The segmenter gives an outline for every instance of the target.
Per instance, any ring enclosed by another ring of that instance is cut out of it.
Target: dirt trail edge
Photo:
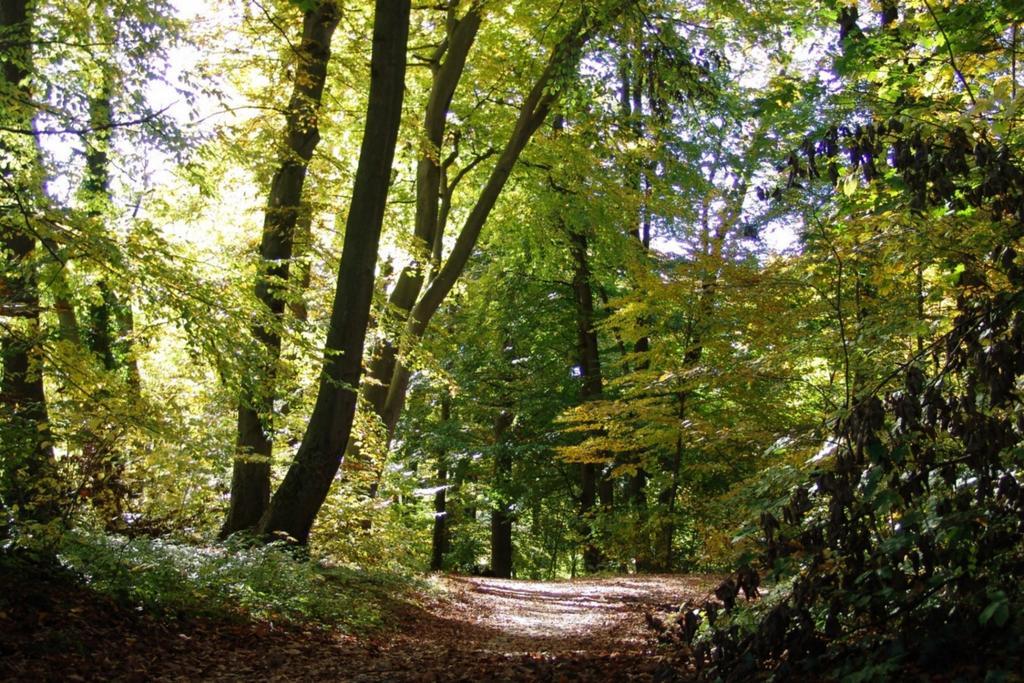
[[[533,582],[478,578],[445,578],[451,597],[405,614],[405,629],[381,643],[377,658],[351,672],[351,681],[642,681],[675,680],[678,675],[653,656],[653,634],[645,625],[644,612],[672,609],[687,598],[702,599],[716,583],[712,576],[636,576],[559,582]]]

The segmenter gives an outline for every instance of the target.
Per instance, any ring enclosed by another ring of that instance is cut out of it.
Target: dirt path
[[[478,578],[452,578],[445,580],[451,597],[408,613],[406,629],[381,643],[376,657],[352,675],[352,681],[638,681],[671,680],[675,677],[653,656],[653,637],[645,623],[644,612],[672,608],[687,597],[700,598],[712,588],[715,579],[701,576],[661,577],[628,577],[566,582],[528,582]]]
[[[228,623],[211,619],[160,617],[131,610],[63,581],[20,574],[0,576],[10,595],[0,602],[0,680],[33,681],[352,681],[358,683],[460,681],[470,682],[535,681],[680,681],[680,675],[655,656],[652,634],[645,625],[644,612],[672,609],[686,598],[703,598],[715,583],[711,577],[625,577],[566,582],[533,582],[461,577],[440,578],[440,590],[394,606],[389,627],[372,636],[348,636],[329,630],[276,625],[270,622]]]

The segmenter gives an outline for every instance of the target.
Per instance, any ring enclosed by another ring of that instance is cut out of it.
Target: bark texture
[[[634,75],[634,66],[628,52],[621,57],[620,113],[625,124],[638,139],[644,136],[643,116],[644,112],[643,92],[644,76],[642,69]],[[630,479],[625,491],[631,504],[638,512],[642,525],[645,521],[647,516],[647,502],[646,497],[647,473],[642,464],[642,453],[636,455],[637,469]],[[635,226],[630,231],[645,255],[649,251],[651,235],[651,213],[645,198],[641,203]],[[645,335],[635,342],[633,351],[637,359],[637,370],[644,370],[648,365],[647,355],[650,350],[650,340]],[[646,175],[646,169],[638,168],[632,175],[629,182],[633,190],[638,194],[649,189],[650,182]],[[644,570],[650,568],[649,559],[642,557],[637,557],[638,569]]]
[[[349,212],[319,387],[312,415],[295,458],[256,529],[265,539],[283,535],[305,545],[314,521],[340,465],[351,430],[362,367],[362,359],[372,297],[379,239],[390,183],[391,171],[403,104],[410,7],[410,0],[376,0],[367,116]]]

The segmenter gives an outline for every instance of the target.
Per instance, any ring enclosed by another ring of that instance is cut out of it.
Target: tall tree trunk
[[[512,460],[511,451],[506,441],[506,432],[512,423],[513,415],[510,411],[504,410],[495,418],[494,437],[494,487],[497,493],[491,512],[491,571],[496,578],[511,578],[513,566],[512,558],[513,550],[512,536],[513,522],[511,511],[511,503],[508,499],[508,490],[512,477]]]
[[[340,465],[351,431],[362,367],[362,358],[371,302],[378,247],[402,109],[411,0],[376,0],[368,109],[343,246],[317,398],[303,440],[291,466],[258,525],[257,531],[267,539],[283,534],[305,545],[309,532]]]
[[[630,130],[639,140],[644,134],[643,72],[636,73],[634,78],[634,67],[628,50],[620,58],[620,112],[626,129]],[[631,188],[638,196],[644,192],[635,224],[630,231],[645,255],[649,251],[651,235],[651,215],[646,196],[649,186],[649,180],[642,169],[637,169],[629,180]],[[637,468],[626,487],[626,494],[631,504],[639,513],[641,526],[646,522],[646,494],[647,474],[642,465],[642,453],[636,455],[637,461]],[[638,360],[636,366],[639,371],[648,368],[647,355],[650,349],[650,340],[646,335],[635,341],[633,351]],[[644,565],[644,560],[637,558],[639,565]],[[648,567],[640,566],[641,570]]]
[[[694,368],[701,362],[709,329],[713,320],[725,240],[728,234],[738,223],[746,190],[746,176],[742,176],[728,199],[718,213],[717,225],[712,229],[710,216],[712,205],[718,198],[705,197],[703,214],[704,248],[710,269],[702,275],[695,313],[687,334],[688,348],[684,355],[683,366],[688,369]],[[661,459],[662,468],[669,478],[668,483],[658,494],[659,503],[668,514],[658,530],[657,546],[654,569],[670,570],[674,561],[673,541],[675,529],[674,517],[679,489],[685,446],[682,426],[686,417],[687,403],[692,393],[688,388],[677,393],[677,420],[679,431],[673,451]]]
[[[260,246],[260,272],[255,283],[255,296],[269,317],[253,325],[251,332],[259,347],[247,375],[243,380],[238,408],[236,451],[233,466],[230,507],[221,532],[222,537],[255,527],[266,510],[270,494],[270,469],[273,445],[273,406],[276,393],[277,366],[281,351],[280,325],[285,306],[282,288],[287,284],[297,221],[310,221],[310,216],[299,217],[303,188],[309,162],[320,139],[318,117],[324,91],[332,37],[341,15],[334,0],[324,0],[305,13],[302,37],[286,122],[283,156],[271,183]]]
[[[102,82],[99,92],[89,97],[89,112],[92,131],[82,138],[85,148],[85,173],[81,187],[81,194],[89,207],[88,214],[96,219],[104,214],[103,206],[111,204],[110,144],[114,121],[111,100],[115,86],[113,66],[101,62],[99,66],[103,69]],[[131,319],[130,307],[125,314],[126,305],[121,302],[117,294],[105,279],[99,279],[97,285],[100,295],[99,301],[89,307],[89,323],[84,340],[92,353],[100,359],[105,370],[112,372],[120,368],[120,364],[115,357],[115,339],[120,338],[127,321]],[[98,40],[112,40],[112,37],[102,36]]]
[[[411,310],[406,325],[404,338],[414,345],[424,334],[431,319],[459,278],[474,249],[480,234],[510,175],[524,148],[546,119],[559,95],[559,89],[553,84],[557,76],[577,64],[583,47],[599,28],[590,22],[586,11],[553,49],[546,67],[524,100],[511,134],[466,220],[445,263],[437,269],[426,288]],[[410,376],[410,369],[397,360],[387,384],[387,395],[380,415],[389,435],[393,435],[399,417],[404,407]]]
[[[446,464],[443,459],[438,461],[437,470],[437,484],[438,488],[434,500],[434,516],[432,532],[432,547],[430,569],[436,571],[441,570],[444,565],[444,557],[448,547],[447,514],[447,500],[448,472]]]
[[[480,27],[482,7],[476,1],[461,19],[454,19],[456,2],[449,5],[449,29],[444,45],[444,52],[435,56],[432,66],[433,80],[423,119],[423,145],[417,164],[416,187],[416,206],[413,241],[414,254],[412,260],[402,271],[388,301],[388,311],[402,322],[406,320],[422,289],[428,263],[432,257],[434,244],[438,242],[445,227],[439,205],[441,197],[451,189],[442,186],[442,169],[441,152],[451,103],[465,68],[466,61]],[[396,362],[398,350],[396,340],[385,339],[375,353],[368,368],[368,375],[373,381],[364,384],[363,394],[378,416],[383,416],[389,386]]]
[[[594,328],[595,316],[588,252],[588,241],[583,233],[571,232],[569,237],[574,266],[573,285],[576,313],[578,358],[580,363],[581,387],[581,400],[585,402],[601,398],[603,387],[597,332]],[[603,560],[602,554],[592,539],[593,534],[592,523],[599,494],[604,504],[609,497],[610,483],[603,474],[603,469],[593,462],[586,462],[581,465],[580,525],[584,535],[584,566],[587,571],[596,571]]]
[[[674,517],[679,486],[684,447],[682,432],[677,435],[675,446],[671,454],[663,459],[662,467],[669,478],[668,484],[659,492],[658,501],[665,512],[665,518],[658,529],[657,546],[654,564],[655,568],[665,572],[673,568],[674,552],[673,543],[675,531],[675,522]],[[677,418],[681,425],[685,415],[687,392],[680,392],[677,398],[678,402]]]
[[[595,572],[600,566],[603,558],[600,550],[594,542],[592,523],[597,496],[597,469],[594,463],[581,463],[580,468],[580,480],[581,484],[579,529],[583,537],[583,559],[585,572]]]
[[[43,382],[39,324],[40,308],[34,253],[36,245],[30,224],[35,182],[25,180],[35,162],[23,163],[26,154],[34,154],[34,147],[25,144],[26,151],[20,150],[15,146],[0,143],[0,180],[4,188],[0,196],[0,239],[6,258],[2,266],[0,310],[3,315],[22,319],[22,324],[5,325],[0,352],[3,374],[0,381],[0,427],[4,435],[0,451],[3,464],[2,496],[7,510],[3,514],[5,520],[16,505],[21,517],[43,521],[51,518],[57,513],[56,468]],[[0,117],[17,129],[31,128],[32,114],[27,105],[33,99],[27,90],[30,74],[32,35],[32,17],[28,0],[5,0],[0,6],[0,27],[9,46],[2,70],[5,91],[17,94],[19,102],[5,104]],[[0,524],[6,530],[6,521]]]
[[[102,278],[95,283],[100,295],[99,300],[88,307],[87,325],[82,334],[76,334],[107,373],[118,376],[123,371],[127,389],[137,399],[141,394],[141,379],[133,350],[134,322],[130,300],[123,301],[107,280]],[[111,139],[114,128],[112,97],[116,89],[117,70],[108,55],[97,63],[101,80],[99,91],[89,96],[90,131],[82,136],[85,153],[85,173],[80,189],[80,196],[90,217],[100,221],[114,203],[111,193]],[[123,481],[123,475],[126,464],[124,454],[117,451],[109,435],[86,430],[82,445],[82,473],[89,477],[90,501],[110,531],[123,529],[123,512],[129,492]],[[94,25],[97,34],[92,37],[99,44],[112,43],[114,39],[108,3],[99,1],[94,9],[98,18]],[[62,329],[76,323],[72,319],[61,323]],[[63,303],[55,297],[56,306],[62,307]],[[99,398],[103,398],[108,390],[102,390]]]

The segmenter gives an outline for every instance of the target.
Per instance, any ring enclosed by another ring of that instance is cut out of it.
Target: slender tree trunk
[[[115,445],[107,433],[86,428],[83,437],[81,456],[81,472],[88,477],[89,501],[108,530],[115,531],[123,526],[123,512],[127,491],[123,481],[125,462],[123,455],[116,452]],[[89,306],[89,323],[86,329],[86,346],[107,373],[115,373],[119,366],[114,355],[112,311],[119,305],[115,295],[104,280],[99,280],[96,285],[100,292],[100,302]],[[96,398],[101,401],[109,397],[108,389],[100,389]]]
[[[447,492],[449,477],[447,462],[447,453],[442,450],[437,455],[438,460],[437,469],[437,482],[438,490],[435,495],[434,506],[434,517],[432,541],[431,570],[442,570],[444,563],[444,556],[448,548],[448,535]],[[442,399],[441,412],[441,422],[445,425],[451,418],[451,396],[446,392]]]
[[[631,476],[627,484],[627,494],[628,498],[638,509],[642,509],[646,507],[646,482],[647,476],[646,472],[642,467],[638,467],[636,474]]]
[[[620,72],[621,83],[620,94],[620,113],[624,122],[624,127],[631,131],[639,140],[644,134],[643,115],[644,111],[643,96],[643,73],[633,74],[634,66],[629,58],[629,52],[625,52],[621,57]],[[642,453],[636,455],[637,461],[637,471],[631,476],[626,488],[626,494],[630,502],[639,513],[641,527],[646,521],[646,494],[647,474],[642,465]],[[645,196],[641,200],[636,224],[630,231],[645,255],[649,250],[651,235],[651,213]],[[646,335],[635,341],[633,351],[637,359],[637,370],[643,370],[650,366],[646,356],[650,350],[650,341]],[[629,180],[631,187],[638,196],[642,192],[646,195],[649,185],[649,181],[642,170],[638,169]],[[638,564],[643,564],[642,560],[638,557]]]
[[[664,470],[669,475],[669,484],[659,493],[658,502],[666,512],[666,518],[659,528],[658,537],[658,545],[655,561],[656,568],[665,572],[672,568],[674,557],[673,541],[675,530],[675,522],[674,517],[679,486],[684,447],[682,432],[677,435],[675,446],[671,455],[665,458],[662,465]],[[681,425],[685,415],[687,392],[680,392],[678,396],[678,408],[677,417]]]
[[[424,279],[419,270],[404,273],[391,296],[395,303],[392,307],[406,322],[403,338],[409,344],[416,344],[423,336],[431,319],[459,278],[474,249],[480,234],[522,151],[546,119],[559,94],[552,82],[560,71],[577,64],[583,47],[599,27],[590,23],[585,11],[552,51],[545,69],[523,102],[513,131],[467,218],[446,261],[441,265],[440,245],[444,222],[440,223],[433,236],[431,279],[420,297],[415,296],[423,289]],[[392,439],[405,402],[412,371],[399,360],[401,349],[397,340],[389,340],[382,345],[371,364],[370,373],[375,379],[373,388],[366,386],[368,401],[384,425],[388,445]],[[431,209],[432,215],[446,222],[452,192],[450,185],[441,195],[440,209]],[[383,469],[377,469],[377,480],[370,487],[370,497],[376,496]],[[631,0],[624,0],[617,8],[622,10]],[[431,203],[436,206],[436,194],[429,194]],[[426,186],[418,182],[418,201],[420,188]],[[458,82],[452,82],[452,93]],[[475,3],[466,17],[476,8]]]
[[[448,472],[446,463],[440,459],[437,468],[437,482],[438,488],[434,500],[434,517],[432,533],[432,548],[430,568],[435,571],[443,569],[444,563],[444,558],[448,545],[446,494],[448,483]]]
[[[612,512],[614,505],[614,483],[609,474],[609,470],[608,466],[603,466],[598,474],[598,500],[602,508],[606,512]]]
[[[89,116],[92,130],[82,140],[85,150],[85,171],[80,194],[89,208],[88,215],[99,220],[104,214],[103,206],[111,203],[110,149],[113,118],[111,99],[115,86],[113,65],[101,61],[99,67],[103,70],[101,86],[99,92],[89,97]],[[119,335],[120,323],[115,317],[122,306],[116,293],[105,279],[99,279],[96,286],[100,294],[99,301],[88,307],[88,325],[85,331],[85,342],[90,351],[100,360],[105,370],[111,372],[117,369],[119,364],[116,360],[114,339]],[[97,41],[113,40],[112,36],[102,35],[96,37]],[[106,9],[102,3],[96,7],[104,15]]]
[[[524,100],[511,134],[466,220],[447,259],[435,272],[408,315],[404,338],[414,345],[424,334],[431,319],[459,278],[474,249],[479,236],[523,149],[546,119],[559,95],[558,89],[554,84],[556,77],[577,64],[583,47],[599,27],[591,23],[585,11],[555,47],[544,70]],[[383,406],[378,412],[391,438],[404,405],[411,371],[398,360],[401,350],[396,346],[394,353],[395,360],[389,381],[383,383],[387,390]],[[629,0],[624,0],[617,8],[630,4]]]
[[[6,508],[0,525],[6,534],[6,521],[12,508],[17,506],[19,516],[45,522],[57,513],[57,491],[56,468],[43,382],[39,324],[40,306],[34,257],[36,245],[31,229],[32,207],[36,201],[25,177],[34,163],[18,163],[35,149],[26,144],[27,153],[0,143],[0,243],[6,257],[2,265],[0,311],[6,316],[20,318],[22,323],[4,325],[1,351],[3,376],[0,380],[0,429],[4,435],[0,449],[3,465],[2,498]],[[0,6],[0,26],[10,47],[2,69],[5,91],[17,94],[22,103],[32,102],[31,94],[27,91],[30,74],[32,35],[32,17],[27,0],[5,0]],[[4,107],[0,117],[18,128],[28,129],[33,117],[26,105],[15,103]]]
[[[303,188],[309,163],[320,138],[317,119],[324,91],[332,37],[341,15],[334,0],[324,0],[305,13],[302,39],[287,116],[283,157],[271,183],[260,247],[260,271],[255,286],[255,296],[270,318],[255,324],[251,331],[259,346],[247,376],[243,380],[238,409],[236,452],[233,466],[230,507],[221,532],[222,537],[255,527],[266,510],[270,494],[270,469],[273,445],[273,415],[277,370],[281,349],[280,326],[285,307],[282,289],[287,283],[297,222],[310,220],[309,216],[299,217]]]
[[[380,233],[386,204],[403,100],[410,10],[410,0],[376,0],[368,109],[343,246],[317,398],[305,435],[291,466],[258,525],[257,531],[268,540],[282,534],[304,545],[308,540],[309,532],[340,465],[351,431],[362,367],[362,358],[369,317]]]
[[[571,251],[574,263],[573,286],[576,312],[577,334],[577,347],[582,385],[581,390],[581,400],[585,402],[601,398],[603,387],[597,332],[594,328],[595,316],[588,252],[588,242],[585,235],[573,232],[569,235]],[[580,525],[584,535],[584,549],[583,554],[585,570],[591,572],[598,569],[603,560],[602,554],[592,539],[593,532],[592,523],[599,494],[603,505],[610,496],[610,480],[603,476],[603,470],[596,463],[588,462],[581,465]]]
[[[495,419],[494,436],[495,441],[494,468],[494,487],[497,493],[491,513],[491,568],[493,575],[498,578],[511,578],[513,566],[512,558],[513,552],[512,534],[513,522],[511,511],[511,503],[508,498],[508,490],[512,477],[512,458],[510,449],[506,441],[506,433],[512,422],[513,416],[511,412],[503,410]]]
[[[76,334],[109,375],[120,375],[123,370],[127,389],[136,398],[141,397],[141,380],[133,347],[134,323],[130,299],[123,301],[107,280],[102,278],[95,283],[100,294],[99,301],[88,307],[88,324],[82,334]],[[98,68],[102,71],[99,91],[89,97],[90,132],[81,137],[85,151],[85,173],[79,192],[91,217],[100,220],[112,205],[110,149],[114,121],[111,99],[116,89],[116,70],[109,56],[98,63]],[[118,452],[109,435],[86,432],[82,447],[82,471],[89,476],[90,501],[109,530],[115,531],[124,527],[123,512],[129,492],[123,480],[126,461],[123,453]],[[98,34],[93,37],[97,43],[108,43],[114,40],[108,15],[109,9],[107,2],[98,2],[95,8],[96,14],[105,20],[95,23]],[[75,321],[69,320],[62,328],[69,326]]]
[[[442,267],[440,249],[455,182],[442,188],[445,166],[422,157],[418,167],[417,188],[417,243],[429,249],[432,276],[425,292],[420,295],[425,279],[422,266],[415,264],[404,271],[391,295],[389,308],[405,323],[404,340],[415,345],[423,336],[430,320],[460,276],[475,246],[477,240],[523,149],[547,117],[557,97],[550,85],[560,68],[577,62],[580,50],[595,30],[582,17],[553,50],[545,69],[522,104],[512,133],[457,238],[454,248]],[[375,381],[364,386],[365,396],[384,426],[388,446],[393,438],[406,398],[411,372],[399,359],[401,349],[397,339],[384,341],[371,362],[369,372]],[[452,25],[449,31],[449,57],[436,73],[425,123],[427,135],[435,142],[443,140],[444,122],[436,115],[448,109],[480,22],[478,3],[474,3],[459,24]],[[376,497],[383,470],[378,467],[376,480],[370,485],[369,496]],[[356,445],[349,443],[349,453],[356,455]],[[441,73],[450,67],[449,75],[443,78]],[[438,149],[427,150],[437,156]]]
[[[435,246],[441,244],[447,220],[447,212],[440,209],[445,197],[449,197],[454,188],[445,186],[441,152],[451,103],[465,68],[466,61],[479,29],[482,18],[482,3],[475,0],[461,19],[456,18],[457,0],[448,4],[447,36],[431,62],[433,77],[422,124],[424,139],[417,165],[416,188],[416,205],[412,261],[404,267],[390,295],[384,315],[394,316],[400,324],[405,323],[421,291],[428,261],[432,263]],[[361,391],[365,402],[385,424],[387,445],[391,442],[398,419],[390,422],[384,418],[391,379],[397,363],[398,341],[385,337],[373,352],[367,371],[370,381],[362,383]],[[367,493],[371,499],[377,496],[384,465],[378,464]],[[361,459],[358,442],[350,439],[345,458],[354,464]],[[367,532],[372,526],[368,519],[361,524]]]
[[[597,469],[593,463],[582,463],[580,467],[581,492],[580,497],[580,530],[583,536],[583,558],[585,571],[592,572],[599,568],[602,560],[602,555],[599,548],[593,542],[593,532],[591,523],[597,498]]]
[[[694,368],[701,362],[709,328],[713,320],[719,280],[719,264],[722,260],[725,238],[738,222],[746,189],[746,181],[743,177],[735,190],[731,199],[720,212],[717,225],[712,232],[709,215],[711,198],[705,198],[704,227],[706,238],[706,255],[709,260],[711,270],[703,274],[695,313],[688,335],[688,349],[684,355],[683,364],[685,368]],[[678,392],[677,422],[680,429],[673,452],[662,459],[662,467],[669,477],[668,485],[658,494],[659,503],[667,514],[665,521],[659,528],[655,561],[655,569],[670,570],[674,560],[673,541],[675,529],[674,517],[685,448],[682,428],[686,415],[687,403],[692,393],[689,389]]]
[[[417,166],[413,259],[402,271],[388,301],[388,312],[404,323],[421,292],[425,277],[427,264],[431,260],[434,244],[439,242],[445,226],[438,206],[447,189],[442,187],[442,169],[441,152],[451,103],[465,68],[466,61],[480,27],[482,10],[480,3],[474,2],[464,16],[456,21],[453,15],[456,3],[450,6],[449,29],[443,54],[436,55],[433,64],[433,80],[422,123],[424,139]],[[386,339],[375,352],[368,369],[368,376],[374,380],[363,385],[364,397],[378,416],[383,416],[389,387],[397,359],[397,340]]]

